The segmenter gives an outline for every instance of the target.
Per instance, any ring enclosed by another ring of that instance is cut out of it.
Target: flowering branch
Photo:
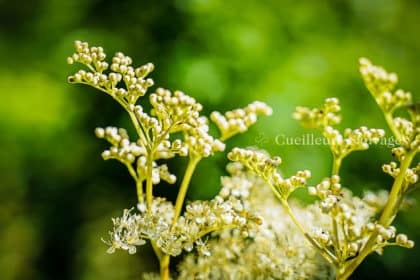
[[[231,160],[240,162],[264,180],[279,200],[298,229],[324,258],[335,267],[337,279],[347,279],[367,255],[375,251],[381,253],[384,246],[397,244],[403,247],[410,248],[415,244],[404,235],[396,234],[396,229],[391,225],[403,201],[405,195],[418,180],[419,165],[411,169],[411,164],[420,148],[420,130],[419,121],[420,117],[418,107],[411,105],[411,94],[398,90],[392,94],[390,92],[396,84],[397,78],[395,74],[389,74],[381,68],[373,65],[367,59],[361,59],[361,72],[367,86],[384,113],[387,122],[401,146],[392,150],[393,155],[400,163],[400,167],[394,162],[383,167],[384,171],[396,178],[389,195],[379,208],[350,194],[340,183],[339,171],[344,158],[354,151],[367,150],[370,143],[377,144],[386,133],[381,129],[369,129],[363,126],[353,130],[348,128],[342,133],[333,127],[341,122],[340,108],[338,98],[328,98],[322,107],[310,109],[305,107],[297,107],[296,111],[293,116],[305,127],[319,129],[328,141],[333,160],[331,178],[325,178],[319,185],[307,187],[309,194],[319,198],[318,206],[324,214],[329,216],[330,226],[314,229],[312,234],[308,233],[297,220],[289,206],[287,200],[290,194],[298,187],[306,185],[306,179],[310,177],[309,171],[299,171],[297,175],[285,180],[276,170],[281,161],[279,157],[269,158],[265,153],[249,150],[235,149],[228,155]],[[410,114],[411,120],[398,117],[394,118],[393,113],[398,109],[407,110]],[[375,221],[375,214],[383,209],[379,219]],[[373,201],[380,200],[376,196]],[[366,212],[361,211],[364,207]]]
[[[136,247],[145,244],[144,239],[149,239],[160,263],[161,271],[161,279],[169,279],[169,270],[170,256],[177,256],[184,250],[191,251],[195,245],[199,250],[205,251],[205,245],[201,238],[212,231],[227,227],[244,227],[255,219],[230,204],[235,202],[229,199],[224,200],[218,197],[209,204],[202,203],[187,205],[187,210],[182,217],[181,212],[189,185],[195,169],[200,160],[208,157],[219,151],[223,151],[225,147],[224,141],[237,134],[244,132],[256,122],[258,115],[271,115],[271,108],[261,102],[253,102],[243,109],[237,109],[223,114],[214,111],[211,118],[220,130],[221,136],[219,140],[208,134],[209,128],[207,117],[199,115],[203,107],[195,99],[179,91],[173,93],[168,90],[160,88],[148,96],[152,109],[148,114],[137,101],[146,95],[148,89],[154,84],[152,79],[146,77],[154,70],[153,64],[149,63],[136,68],[132,66],[132,59],[120,52],[115,54],[110,65],[105,61],[106,55],[101,47],[89,47],[88,43],[75,41],[76,52],[67,60],[69,64],[80,63],[86,66],[87,70],[80,70],[70,77],[68,82],[89,85],[109,95],[121,105],[127,112],[137,133],[138,139],[132,143],[125,129],[111,127],[95,129],[96,135],[107,140],[112,146],[101,154],[104,159],[116,159],[126,166],[129,173],[136,183],[139,214],[133,214],[128,210],[124,211],[122,218],[113,219],[114,229],[110,234],[111,240],[106,243],[110,245],[108,252],[112,253],[116,249],[126,250],[131,254],[136,252]],[[175,205],[153,196],[153,186],[159,184],[162,179],[171,184],[176,183],[176,176],[170,173],[166,164],[160,164],[161,160],[169,159],[176,156],[189,157],[189,162],[181,184]],[[206,217],[199,217],[203,209],[214,219],[208,222]]]

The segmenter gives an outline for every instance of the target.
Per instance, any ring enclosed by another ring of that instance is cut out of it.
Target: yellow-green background
[[[116,125],[129,127],[129,122],[121,109],[110,98],[91,89],[67,84],[65,77],[77,68],[66,65],[66,57],[72,53],[74,40],[79,39],[103,46],[110,56],[118,49],[132,56],[137,65],[153,61],[157,68],[152,75],[157,85],[171,89],[180,89],[195,97],[204,104],[206,113],[243,106],[256,99],[269,103],[274,109],[273,116],[263,119],[245,135],[236,138],[226,147],[258,145],[283,158],[282,170],[287,176],[304,167],[313,171],[313,184],[330,173],[330,157],[326,146],[285,146],[274,143],[278,134],[297,136],[307,133],[290,117],[296,105],[316,106],[329,96],[339,97],[343,104],[344,126],[355,128],[361,125],[385,127],[382,117],[358,76],[357,59],[363,55],[399,74],[401,87],[413,92],[415,98],[420,90],[419,72],[420,54],[420,2],[415,0],[344,0],[308,1],[180,0],[174,1],[48,0],[2,1],[0,6],[0,279],[140,279],[140,271],[154,271],[154,260],[149,248],[145,247],[134,257],[121,252],[109,256],[99,237],[106,237],[111,224],[110,217],[119,215],[122,209],[135,205],[135,189],[127,173],[117,162],[103,162],[99,154],[107,145],[93,136],[95,126]],[[389,188],[391,180],[381,172],[381,164],[391,160],[389,150],[381,145],[353,155],[343,163],[343,184],[359,194],[368,189]],[[410,250],[396,248],[386,249],[383,257],[370,256],[356,273],[354,279],[402,279],[419,277],[420,246]],[[202,162],[193,180],[189,198],[199,199],[210,198],[219,190],[219,175],[224,174],[225,156],[220,154],[215,159]],[[399,216],[396,222],[398,228],[420,244],[420,206],[415,206]],[[157,186],[159,194],[170,192],[172,199],[176,186]],[[172,170],[181,174],[183,160],[172,163]]]

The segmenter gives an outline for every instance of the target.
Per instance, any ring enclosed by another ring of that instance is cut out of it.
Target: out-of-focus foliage
[[[139,63],[154,62],[158,70],[152,73],[156,83],[171,89],[180,89],[197,98],[209,110],[225,110],[243,106],[256,99],[269,103],[274,109],[273,117],[264,119],[246,135],[234,139],[228,148],[235,146],[257,145],[288,160],[282,171],[287,175],[298,169],[311,169],[314,183],[327,175],[330,169],[327,146],[278,145],[283,136],[301,136],[306,133],[290,116],[299,104],[314,105],[327,96],[339,96],[346,118],[342,127],[385,127],[377,108],[365,89],[357,71],[357,58],[364,56],[399,73],[401,87],[411,91],[417,101],[419,95],[418,64],[420,60],[420,2],[413,0],[244,1],[198,0],[148,1],[75,0],[71,1],[34,0],[30,1],[0,1],[0,10],[0,151],[0,274],[2,279],[126,279],[139,278],[139,271],[155,271],[153,256],[146,249],[132,259],[123,254],[108,255],[100,237],[106,236],[110,222],[106,219],[135,204],[135,191],[125,170],[116,163],[101,161],[100,152],[104,147],[93,135],[93,127],[107,125],[126,126],[128,121],[122,111],[111,99],[85,88],[69,87],[65,79],[72,70],[65,61],[75,39],[85,40],[105,47],[108,52],[123,50]],[[367,189],[387,188],[392,180],[381,173],[380,164],[391,159],[386,146],[378,146],[366,152],[354,154],[342,165],[344,184],[358,194]],[[416,261],[420,256],[420,248],[407,251],[396,248],[386,251],[383,258],[370,257],[354,276],[358,279],[371,279],[372,272],[376,278],[398,279],[417,274]],[[216,161],[201,163],[194,177],[189,196],[196,199],[210,197],[219,191],[219,176],[224,173],[225,158],[220,155]],[[398,227],[420,244],[419,205],[397,217]],[[173,161],[173,170],[182,170],[184,161]],[[163,185],[156,188],[159,193],[169,186]]]

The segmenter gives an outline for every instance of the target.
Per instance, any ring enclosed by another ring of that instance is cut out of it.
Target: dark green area
[[[122,209],[136,205],[134,185],[125,169],[116,162],[103,162],[99,154],[107,145],[95,138],[92,132],[96,126],[114,125],[126,127],[130,124],[122,109],[110,98],[92,89],[67,84],[65,77],[77,68],[66,65],[66,57],[73,52],[73,41],[77,39],[103,46],[110,57],[117,49],[129,54],[138,65],[154,61],[156,69],[152,75],[157,85],[174,90],[179,89],[197,98],[204,105],[206,114],[216,109],[221,111],[242,106],[255,99],[267,102],[274,108],[273,116],[263,119],[246,134],[233,139],[226,147],[258,145],[283,158],[282,170],[288,176],[298,169],[310,169],[313,173],[313,184],[329,174],[331,162],[327,147],[278,145],[278,135],[297,136],[312,132],[301,129],[291,116],[296,105],[318,106],[327,96],[337,96],[342,102],[344,120],[343,127],[355,128],[359,126],[385,127],[384,121],[358,74],[357,61],[362,55],[399,74],[401,87],[412,92],[415,99],[420,91],[418,75],[420,58],[420,1],[410,0],[247,1],[231,0],[122,1],[100,0],[34,0],[30,1],[0,1],[0,279],[140,279],[140,271],[154,271],[154,257],[147,247],[134,257],[123,253],[108,255],[100,237],[106,237],[111,224],[110,217],[119,215]],[[381,172],[381,164],[392,160],[389,150],[384,146],[376,146],[367,151],[354,154],[343,163],[343,183],[359,195],[366,189],[390,188],[391,179]],[[353,279],[416,279],[420,276],[417,263],[420,256],[420,246],[410,250],[399,248],[386,249],[383,257],[371,256],[358,270]],[[215,159],[203,162],[194,177],[189,199],[208,199],[219,190],[219,175],[224,174],[225,157],[219,154]],[[418,205],[399,216],[396,222],[398,229],[420,244],[420,209]],[[175,186],[157,186],[157,193],[174,193]],[[171,163],[177,174],[182,174],[182,165],[177,161]]]

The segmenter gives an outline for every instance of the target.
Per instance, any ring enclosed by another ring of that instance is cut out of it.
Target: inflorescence
[[[160,279],[169,279],[169,258],[188,253],[179,266],[179,279],[328,279],[335,273],[336,279],[347,279],[372,251],[381,254],[385,246],[414,247],[414,242],[395,228],[392,224],[399,210],[407,203],[406,194],[416,188],[420,173],[420,163],[413,163],[420,149],[420,106],[413,102],[411,94],[396,87],[398,79],[396,73],[390,73],[364,58],[360,59],[360,71],[366,86],[382,111],[389,128],[399,145],[391,150],[395,160],[381,168],[394,179],[390,191],[367,192],[362,199],[341,184],[340,171],[342,160],[354,151],[368,150],[369,145],[378,143],[385,134],[385,130],[362,127],[341,132],[336,127],[342,120],[338,98],[327,98],[320,108],[297,107],[293,116],[305,127],[319,129],[328,141],[332,157],[332,173],[316,185],[307,184],[311,174],[309,170],[298,171],[288,179],[278,171],[281,158],[253,148],[234,148],[227,156],[233,162],[227,166],[230,176],[222,178],[222,187],[218,195],[210,201],[193,201],[184,205],[187,191],[196,166],[203,159],[225,149],[225,141],[231,137],[244,132],[255,123],[259,115],[271,115],[272,109],[264,103],[256,101],[243,108],[222,113],[212,112],[209,118],[219,130],[219,137],[211,136],[209,119],[201,114],[203,107],[193,98],[182,92],[158,88],[146,98],[147,90],[155,84],[148,76],[155,68],[151,62],[139,67],[132,66],[132,59],[122,53],[116,53],[109,63],[105,61],[106,55],[101,47],[90,47],[88,43],[75,41],[75,54],[68,58],[68,64],[79,63],[86,67],[69,77],[69,82],[88,85],[108,94],[125,109],[138,135],[131,141],[126,129],[114,127],[97,128],[94,133],[112,146],[101,154],[104,159],[115,159],[125,165],[136,184],[138,205],[123,212],[123,216],[112,219],[114,225],[107,242],[111,254],[118,248],[134,255],[138,247],[149,241],[160,263]],[[180,180],[179,190],[175,203],[153,195],[153,187],[163,181],[173,184]],[[171,173],[165,161],[176,156],[188,157],[188,164],[181,180]],[[289,198],[297,188],[307,188],[308,194],[317,198],[314,203],[304,206]],[[148,101],[150,107],[140,103]],[[277,218],[288,215],[289,219]],[[270,188],[274,195],[269,195]]]
[[[131,58],[119,52],[115,54],[110,64],[105,61],[106,55],[102,47],[90,47],[88,43],[76,41],[74,54],[66,60],[70,64],[79,63],[85,66],[86,70],[80,70],[68,78],[69,82],[88,85],[108,94],[126,110],[137,133],[137,139],[131,141],[126,129],[113,127],[97,128],[95,134],[109,142],[112,146],[101,154],[104,159],[116,159],[125,165],[136,183],[138,203],[138,209],[124,210],[122,217],[113,219],[114,228],[110,233],[110,240],[105,242],[110,246],[108,252],[112,253],[117,249],[126,250],[130,253],[136,253],[136,247],[145,244],[145,240],[149,240],[160,262],[162,279],[169,279],[169,257],[180,255],[183,250],[190,251],[195,247],[205,255],[211,254],[206,248],[204,237],[214,231],[227,228],[237,228],[245,232],[251,224],[260,222],[258,218],[245,211],[241,201],[232,196],[224,198],[217,196],[212,201],[197,201],[189,203],[182,215],[186,193],[196,166],[203,159],[225,149],[224,141],[231,137],[244,132],[255,123],[259,115],[271,115],[272,109],[262,102],[254,102],[242,109],[237,109],[223,114],[214,111],[211,115],[211,119],[220,130],[220,137],[215,137],[209,134],[209,123],[208,118],[200,114],[203,108],[194,98],[180,91],[172,92],[166,89],[158,88],[146,98],[147,91],[155,83],[148,76],[154,69],[154,64],[148,63],[139,67],[133,67]],[[162,162],[175,156],[188,157],[188,165],[180,184],[179,192],[175,204],[153,195],[153,186],[159,184],[162,180],[172,184],[176,183],[177,177],[169,172],[168,165]],[[151,109],[148,113],[139,102],[149,100]]]
[[[331,176],[322,180],[318,185],[307,187],[309,194],[319,199],[305,210],[310,211],[316,207],[320,210],[319,215],[326,216],[322,220],[327,222],[321,225],[307,224],[295,214],[296,209],[292,210],[288,202],[289,195],[298,187],[307,186],[306,181],[310,176],[310,171],[298,171],[296,175],[287,180],[283,179],[277,169],[282,160],[278,157],[269,157],[266,153],[248,149],[235,148],[229,155],[230,159],[243,164],[263,180],[273,191],[296,226],[309,242],[336,270],[336,279],[347,279],[364,259],[369,254],[373,252],[382,253],[384,247],[393,245],[411,248],[415,245],[405,234],[398,233],[395,227],[391,225],[397,213],[406,201],[404,196],[415,187],[419,176],[419,162],[412,167],[412,162],[419,151],[420,130],[418,105],[412,103],[411,94],[399,89],[392,93],[398,80],[395,73],[388,74],[383,68],[373,65],[366,59],[360,59],[360,71],[367,87],[383,112],[388,126],[400,145],[391,150],[396,161],[383,165],[383,171],[391,175],[394,179],[390,192],[374,194],[370,192],[362,199],[355,196],[346,188],[342,186],[339,174],[342,160],[352,152],[368,149],[370,144],[377,144],[386,132],[381,129],[370,129],[363,126],[356,129],[345,129],[343,133],[334,127],[341,122],[341,107],[337,98],[327,98],[322,108],[297,107],[293,117],[301,122],[304,127],[319,129],[328,141],[333,158]],[[410,119],[394,115],[397,110],[405,110]]]

